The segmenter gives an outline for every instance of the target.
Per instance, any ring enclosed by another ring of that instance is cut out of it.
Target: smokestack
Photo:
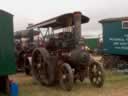
[[[74,32],[76,43],[78,44],[81,37],[81,12],[74,12],[74,16],[73,14],[74,20]]]

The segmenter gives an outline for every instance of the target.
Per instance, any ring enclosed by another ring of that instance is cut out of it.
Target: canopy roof
[[[14,32],[14,37],[15,39],[26,38],[30,37],[32,35],[36,36],[37,35],[41,32],[34,30],[21,30],[19,31]]]
[[[73,17],[74,13],[67,13],[69,14],[64,14],[51,19],[38,23],[27,28],[29,29],[38,28],[42,28],[51,27],[55,29],[57,29],[67,27],[66,23],[66,19],[67,21],[69,17]],[[81,14],[82,18],[82,22],[81,20],[82,24],[84,23],[87,23],[89,20],[89,18]],[[73,22],[72,22],[73,24],[75,23]]]

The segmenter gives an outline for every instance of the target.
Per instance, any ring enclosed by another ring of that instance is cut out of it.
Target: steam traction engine
[[[42,42],[44,46],[40,46],[36,48],[35,48],[32,54],[32,73],[33,77],[41,83],[45,85],[54,85],[54,84],[59,82],[59,83],[62,87],[63,88],[67,90],[71,90],[72,88],[73,83],[77,80],[84,81],[85,77],[89,77],[90,80],[93,85],[97,87],[101,87],[102,86],[104,81],[102,68],[99,63],[98,63],[91,58],[84,48],[84,45],[81,40],[81,24],[89,22],[89,18],[83,15],[79,12],[75,12],[73,13],[65,14],[46,21],[28,27],[29,30],[38,30],[47,29],[45,33],[42,32],[43,38]]]

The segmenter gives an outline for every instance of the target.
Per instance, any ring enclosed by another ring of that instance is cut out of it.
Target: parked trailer
[[[96,51],[98,47],[98,42],[99,44],[98,40],[100,39],[96,38],[86,38],[85,36],[84,41],[85,44],[87,46],[85,47],[87,51],[91,53],[95,53],[95,51]]]
[[[85,43],[89,48],[93,50],[97,48],[98,46],[98,38],[90,38],[86,39],[85,37]]]
[[[124,17],[120,18],[114,18],[104,19],[99,22],[102,24],[103,28],[103,50],[105,54],[104,56],[105,66],[105,67],[110,68],[122,66],[124,66],[124,68],[128,67],[128,17]]]
[[[61,87],[69,91],[70,90],[72,89],[73,83],[77,80],[84,81],[85,78],[89,77],[90,80],[93,85],[97,87],[102,87],[103,85],[104,80],[103,76],[103,72],[102,68],[99,63],[92,59],[88,53],[83,48],[83,44],[81,41],[81,24],[87,23],[89,20],[89,18],[85,16],[80,12],[73,12],[75,13],[70,13],[58,16],[49,20],[44,21],[40,23],[34,25],[30,27],[28,27],[29,30],[34,29],[39,29],[39,30],[43,28],[48,29],[43,37],[42,42],[44,46],[39,46],[35,48],[32,54],[32,76],[42,84],[47,85],[53,85],[57,83],[58,83],[62,86]],[[56,34],[56,29],[58,32],[58,29],[62,29],[64,30]]]
[[[15,58],[14,53],[14,49],[13,34],[13,15],[9,13],[2,10],[0,10],[0,22],[1,20],[0,25],[0,47],[1,45],[0,50],[0,93],[2,92],[9,93],[9,84],[8,75],[13,74],[15,74],[16,70]]]

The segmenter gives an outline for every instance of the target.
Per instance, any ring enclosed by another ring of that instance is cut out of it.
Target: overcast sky
[[[84,35],[89,34],[98,34],[102,32],[101,25],[97,22],[100,20],[105,18],[116,17],[128,16],[128,0],[0,0],[0,9],[2,9],[12,13],[14,16],[14,29],[15,31],[25,29],[28,23],[37,23],[41,21],[46,20],[48,19],[56,16],[62,14],[75,11],[81,11],[82,13],[90,18],[90,22],[88,24],[84,24],[82,27],[82,32]]]

